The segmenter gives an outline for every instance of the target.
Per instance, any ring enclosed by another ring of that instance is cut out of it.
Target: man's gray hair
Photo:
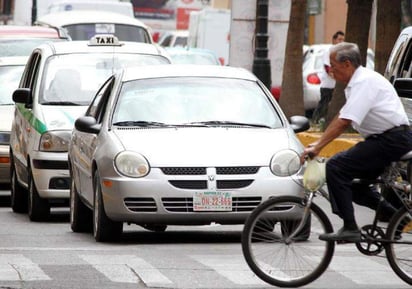
[[[343,62],[347,60],[350,61],[355,68],[361,66],[361,58],[359,48],[357,44],[353,43],[346,42],[342,42],[332,46],[330,49],[330,55],[331,55],[336,52],[335,59],[339,62]]]

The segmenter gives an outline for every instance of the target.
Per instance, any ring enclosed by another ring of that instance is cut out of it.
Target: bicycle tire
[[[411,227],[412,217],[405,207],[400,208],[392,218],[387,228],[386,238],[390,240],[396,240],[396,243],[388,243],[386,246],[386,257],[393,271],[404,281],[410,285],[412,285],[412,229]],[[404,229],[409,224],[410,230]]]
[[[303,213],[303,198],[291,196],[281,196],[267,200],[254,209],[246,221],[242,234],[242,252],[249,267],[258,277],[269,284],[280,287],[297,287],[306,285],[321,276],[330,263],[333,256],[335,243],[318,240],[318,234],[333,232],[333,228],[328,218],[319,206],[312,203],[310,207],[310,228],[305,224],[304,230],[299,231],[302,235],[298,235],[286,245],[285,238],[293,233],[288,231],[291,222],[296,222]],[[264,230],[267,228],[274,228],[271,230]],[[296,230],[297,226],[291,226]],[[286,222],[286,226],[281,225]]]

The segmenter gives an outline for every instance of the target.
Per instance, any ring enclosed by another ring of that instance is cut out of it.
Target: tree
[[[402,0],[393,0],[389,1],[385,0],[378,0],[377,5],[376,34],[375,57],[375,70],[380,73],[384,74],[387,62],[391,52],[394,44],[400,32],[401,26],[401,4]]]
[[[306,1],[298,0],[291,0],[291,11],[286,44],[286,49],[283,72],[282,89],[282,94],[279,101],[280,105],[287,117],[294,115],[304,115],[303,89],[302,76],[302,65],[304,37],[306,8]]]
[[[372,12],[372,8],[373,0],[347,0],[348,7],[345,36],[345,41],[356,43],[359,47],[362,59],[362,63],[366,64],[370,24]],[[329,108],[326,122],[329,123],[335,116],[345,102],[344,89],[344,84],[337,82]]]

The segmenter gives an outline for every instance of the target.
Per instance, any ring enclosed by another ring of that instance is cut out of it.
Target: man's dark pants
[[[369,137],[364,141],[360,142],[348,150],[337,154],[327,161],[326,168],[326,178],[332,206],[332,211],[346,221],[354,221],[355,219],[352,201],[360,205],[376,210],[380,197],[379,193],[368,185],[352,184],[353,178],[361,178],[372,179],[376,178],[383,172],[384,168],[392,162],[400,159],[403,155],[412,150],[412,133],[409,131],[397,131]],[[389,205],[386,201],[384,207]]]

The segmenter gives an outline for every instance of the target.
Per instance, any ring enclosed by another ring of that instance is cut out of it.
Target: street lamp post
[[[268,7],[269,5],[268,0],[256,0],[256,18],[255,41],[255,48],[253,64],[253,73],[263,82],[265,86],[269,89],[271,88],[271,68],[270,61],[268,58],[268,49],[267,45],[268,37]]]
[[[32,26],[36,20],[37,16],[37,0],[32,0],[31,19],[31,20]]]

